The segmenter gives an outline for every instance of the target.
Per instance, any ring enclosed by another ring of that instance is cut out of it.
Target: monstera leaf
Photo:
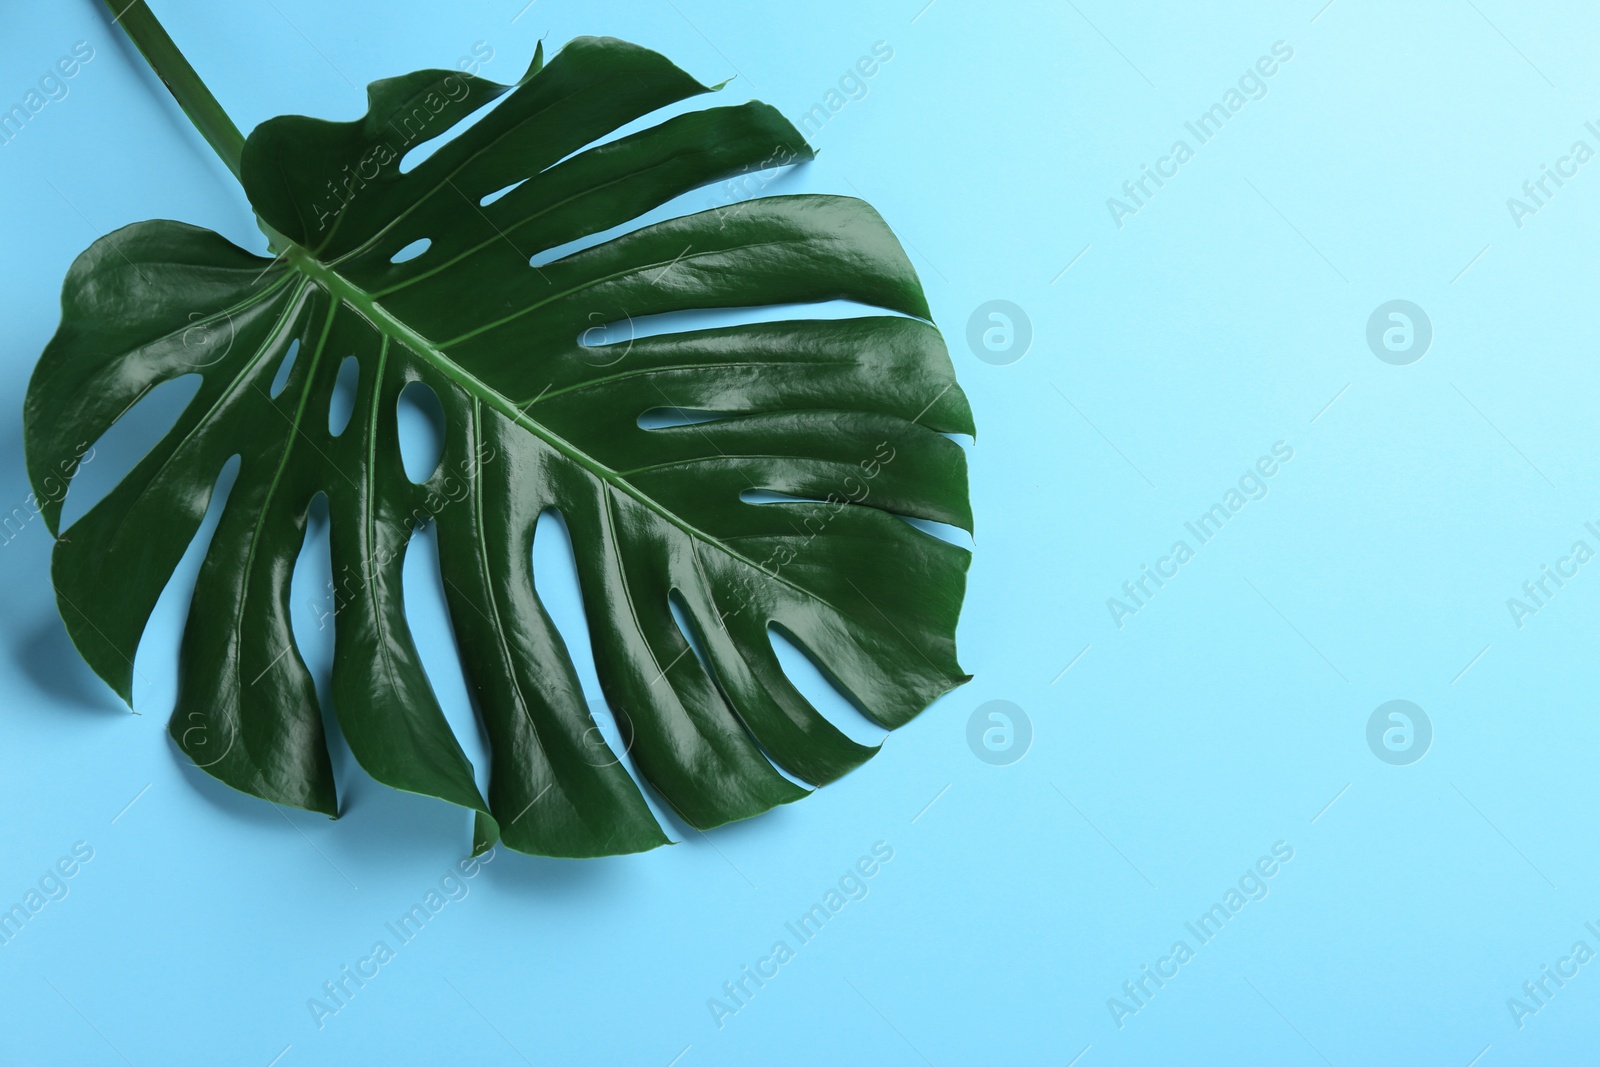
[[[475,842],[557,857],[647,850],[667,840],[621,762],[595,756],[597,733],[563,639],[534,591],[531,546],[540,513],[559,511],[571,534],[599,677],[640,774],[690,826],[707,829],[804,796],[791,778],[827,784],[873,755],[824,719],[783,675],[768,628],[789,634],[874,721],[892,729],[964,679],[953,645],[969,554],[902,521],[905,516],[971,528],[963,450],[945,435],[973,433],[970,413],[912,267],[885,222],[861,200],[816,194],[759,198],[609,233],[696,187],[811,157],[792,124],[760,102],[691,111],[619,137],[618,128],[707,89],[656,53],[613,39],[577,39],[511,87],[435,69],[373,83],[366,117],[347,123],[286,116],[262,123],[245,142],[236,171],[278,257],[255,256],[209,231],[166,220],[130,225],[93,244],[69,270],[61,326],[34,371],[25,406],[26,460],[52,533],[59,533],[60,495],[44,487],[154,384],[196,373],[201,385],[168,434],[55,544],[52,569],[61,615],[82,657],[127,700],[137,642],[159,595],[201,523],[225,463],[240,459],[188,609],[171,737],[199,767],[248,794],[335,816],[338,804],[317,693],[291,633],[289,587],[315,498],[326,496],[337,601],[331,707],[356,759],[376,780],[476,811]],[[448,608],[466,678],[493,752],[487,799],[436,701],[405,620],[400,574],[413,534],[434,522]],[[642,336],[648,315],[830,301],[864,304],[860,317],[770,321]],[[417,382],[437,393],[446,426],[439,466],[419,484],[403,467],[396,403]],[[342,365],[360,370],[348,423],[328,417]],[[710,413],[710,420],[644,428],[640,416],[660,408]],[[477,120],[408,170],[405,153],[476,116]],[[600,325],[632,323],[628,336],[602,343]]]

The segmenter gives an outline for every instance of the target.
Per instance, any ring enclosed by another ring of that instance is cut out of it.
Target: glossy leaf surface
[[[244,146],[241,183],[259,217],[288,247],[275,261],[247,253],[212,232],[165,220],[131,225],[97,242],[70,268],[59,327],[31,381],[24,412],[28,465],[52,533],[59,533],[60,495],[44,488],[152,386],[191,373],[202,382],[175,425],[55,546],[52,571],[62,617],[85,660],[127,700],[138,641],[155,602],[201,523],[225,463],[240,463],[201,569],[182,643],[173,739],[197,764],[229,785],[275,802],[336,814],[335,785],[314,684],[291,634],[289,588],[315,498],[327,498],[335,591],[332,709],[355,757],[379,781],[475,810],[478,850],[502,837],[511,848],[552,856],[589,856],[645,850],[667,840],[619,758],[602,745],[565,644],[534,589],[531,548],[540,513],[558,511],[570,531],[598,674],[637,771],[689,825],[707,829],[804,796],[794,781],[829,783],[873,754],[820,716],[779,669],[768,627],[789,634],[876,723],[896,728],[964,679],[953,645],[969,554],[903,522],[902,515],[971,529],[964,452],[947,434],[972,434],[971,416],[911,265],[884,221],[859,199],[816,195],[762,197],[644,225],[625,225],[698,187],[811,157],[789,122],[760,102],[688,112],[619,136],[619,128],[707,89],[657,54],[612,39],[578,39],[512,87],[434,69],[372,84],[367,116],[347,124],[287,116],[258,126]],[[400,573],[416,529],[433,522],[459,658],[493,752],[486,798],[435,697],[405,620]],[[444,412],[444,450],[434,471],[414,483],[402,461],[396,404],[413,382],[433,390]],[[785,319],[638,335],[651,315],[835,301],[863,305],[855,317]],[[341,366],[354,357],[354,400],[330,421]],[[712,414],[709,420],[663,426],[639,420],[659,408]],[[453,134],[413,167],[404,154],[449,130]]]

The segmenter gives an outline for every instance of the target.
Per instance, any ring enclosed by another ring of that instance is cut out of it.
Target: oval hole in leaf
[[[400,264],[414,259],[426,252],[431,245],[431,238],[424,237],[411,242],[400,249],[391,257],[390,262],[394,264]]]
[[[523,178],[489,194],[479,201],[479,207],[486,207],[507,195],[529,179]]]
[[[317,492],[307,507],[306,527],[291,577],[290,595],[291,599],[290,622],[296,648],[312,676],[324,714],[325,726],[337,731],[337,721],[328,714],[334,649],[334,628],[338,614],[356,592],[356,579],[347,576],[344,587],[335,589],[331,564],[329,506],[326,494]],[[343,746],[329,745],[337,769],[344,754]]]
[[[327,495],[318,491],[307,507],[306,527],[291,577],[290,625],[295,648],[313,678],[341,805],[347,811],[360,807],[366,793],[382,793],[354,760],[333,710],[331,693],[337,616],[361,590],[360,577],[346,570],[336,588],[332,568],[330,510]]]
[[[707,654],[702,644],[696,628],[691,624],[686,603],[681,595],[675,590],[669,594],[669,607],[677,627],[708,675],[715,677]]]
[[[669,595],[669,608],[677,627],[707,675],[726,700],[727,695],[720,682],[702,642],[701,636],[682,594],[674,590]],[[814,787],[809,782],[797,777],[775,761],[763,748],[763,753],[775,771],[793,783],[809,790]],[[752,733],[751,738],[759,747],[760,743]]]
[[[826,503],[825,498],[800,496],[776,492],[764,489],[747,489],[741,491],[740,498],[742,502],[754,504],[791,503]]]
[[[446,425],[444,409],[436,392],[423,382],[414,381],[405,386],[397,400],[397,413],[399,440],[404,470],[409,480],[415,484],[423,484],[437,470],[444,450]]]
[[[481,790],[488,788],[489,748],[488,736],[474,709],[452,631],[438,553],[437,526],[431,523],[415,532],[408,541],[402,568],[402,588],[405,615],[421,664],[451,730],[474,769],[474,778]],[[451,813],[450,834],[458,833],[458,813]]]
[[[478,124],[487,115],[510,99],[513,94],[505,93],[462,118],[452,126],[447,125],[449,120],[443,113],[433,114],[424,99],[420,99],[409,114],[398,119],[399,125],[394,128],[404,144],[420,137],[405,153],[399,163],[398,172],[404,176],[432,155]],[[461,100],[460,88],[469,88],[472,76],[460,71],[448,71],[435,95],[452,100]]]
[[[958,547],[971,550],[974,546],[974,538],[964,530],[951,524],[902,514],[881,508],[889,515],[911,526],[922,533]],[[835,506],[823,498],[782,493],[764,489],[745,489],[740,492],[740,500],[745,503],[759,505],[793,503],[804,503],[819,504],[830,507]]]
[[[536,521],[532,553],[535,592],[565,644],[591,714],[601,733],[591,757],[598,762],[615,757],[640,789],[648,809],[665,830],[682,825],[675,813],[646,785],[629,752],[634,731],[624,715],[618,716],[606,701],[598,678],[570,533],[561,512],[554,508],[545,508]],[[599,750],[600,738],[610,749],[611,757]]]
[[[353,413],[360,379],[360,362],[353,356],[347,356],[341,363],[329,404],[328,425],[330,436],[338,437],[346,429]]]
[[[575,339],[586,350],[618,345],[616,353],[608,353],[605,359],[585,357],[588,361],[603,366],[619,361],[627,354],[632,342],[655,336],[710,329],[743,326],[763,323],[857,318],[864,315],[909,318],[889,311],[846,300],[833,300],[810,304],[760,305],[751,307],[694,309],[637,316],[625,314],[623,318],[606,321],[598,313],[592,314]],[[653,281],[667,277],[675,267],[664,263],[641,275]]]
[[[728,417],[726,413],[670,407],[658,407],[647,410],[638,416],[637,423],[641,429],[652,430],[699,424]]]
[[[533,539],[532,560],[535,592],[565,642],[584,693],[594,695],[591,700],[598,700],[601,690],[595,667],[588,626],[577,575],[575,557],[570,535],[561,512],[553,508],[546,508],[538,515]]]
[[[971,549],[975,546],[973,537],[959,527],[946,523],[890,512],[895,517],[927,535],[964,549]]]
[[[169,712],[175,703],[178,679],[174,667],[178,661],[183,633],[200,570],[239,472],[242,460],[236,453],[224,462],[212,487],[206,511],[199,526],[154,606],[134,656],[135,684],[133,692],[136,710],[164,709]]]
[[[789,633],[776,623],[770,623],[767,630],[771,645],[785,675],[806,700],[842,732],[858,743],[871,746],[881,745],[888,734],[887,730],[867,717],[853,700],[821,667],[815,657]]]
[[[201,374],[191,373],[161,383],[150,389],[127,410],[83,454],[62,507],[60,528],[64,530],[104,498],[171,429],[200,388]]]
[[[299,351],[301,342],[298,338],[292,340],[275,374],[269,389],[269,397],[276,398],[286,386],[291,371]]]
[[[530,259],[530,265],[540,267],[567,256],[611,241],[643,227],[708,210],[725,209],[727,222],[737,220],[761,196],[789,192],[787,187],[802,182],[801,171],[792,169],[780,173],[770,170],[740,176],[749,181],[741,189],[738,178],[685,192],[636,217],[535,253]],[[671,113],[697,109],[692,98],[669,106],[619,128],[611,134],[574,151],[545,170],[552,171],[584,152],[622,139],[639,130],[652,126]],[[784,187],[774,188],[780,182]]]

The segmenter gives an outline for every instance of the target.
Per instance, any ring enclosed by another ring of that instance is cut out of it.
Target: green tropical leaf
[[[41,357],[25,399],[26,460],[51,532],[59,535],[60,495],[43,489],[152,386],[192,373],[201,385],[170,431],[56,543],[51,570],[65,626],[87,663],[128,700],[136,646],[156,601],[205,516],[222,467],[237,455],[240,467],[201,567],[183,637],[172,739],[195,763],[231,786],[275,802],[336,815],[335,784],[315,688],[290,631],[289,588],[315,498],[326,497],[338,605],[330,702],[353,755],[376,780],[476,811],[475,842],[560,857],[647,850],[668,840],[620,761],[594,758],[597,733],[564,641],[534,590],[531,547],[538,516],[553,508],[568,525],[606,703],[626,722],[636,769],[689,825],[707,829],[804,796],[791,778],[827,784],[873,755],[812,708],[779,668],[768,627],[788,634],[876,723],[896,728],[963,680],[953,643],[969,554],[902,521],[905,516],[971,529],[964,451],[946,435],[973,433],[970,413],[912,267],[886,223],[862,200],[825,195],[769,196],[640,226],[544,262],[551,250],[618,228],[702,185],[811,158],[793,125],[761,102],[692,111],[617,137],[634,120],[708,89],[656,53],[613,39],[581,38],[510,87],[439,69],[373,83],[366,116],[350,123],[280,116],[251,133],[236,171],[279,257],[259,258],[209,231],[167,220],[133,224],[93,244],[65,279],[62,326]],[[406,622],[400,581],[405,551],[420,524],[433,521],[458,656],[493,752],[486,799],[434,696]],[[681,312],[834,301],[865,305],[858,318],[767,321],[595,343],[595,327]],[[415,484],[402,465],[396,404],[412,382],[430,387],[444,408],[445,444],[436,470]],[[351,417],[336,430],[328,418],[341,366],[351,356],[360,370]],[[659,408],[712,413],[711,421],[643,428],[640,416]],[[477,119],[402,174],[402,156],[475,115]]]

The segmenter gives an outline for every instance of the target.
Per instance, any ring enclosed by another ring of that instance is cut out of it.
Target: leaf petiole
[[[144,0],[105,0],[107,7],[188,117],[236,178],[240,177],[240,164],[245,138],[192,66],[183,55]]]
[[[192,123],[237,180],[241,177],[241,161],[245,137],[161,24],[144,0],[104,0],[115,21],[120,25]],[[269,239],[269,250],[281,254],[292,244],[258,218],[258,224]]]

